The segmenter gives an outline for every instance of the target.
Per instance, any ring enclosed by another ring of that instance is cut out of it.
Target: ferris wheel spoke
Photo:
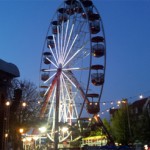
[[[51,79],[56,75],[56,72],[45,81],[43,82],[45,83],[49,81]]]
[[[58,54],[58,50],[55,37],[53,33],[54,44],[55,46],[56,57],[57,61],[55,62],[58,62],[58,57],[59,59]]]
[[[56,69],[45,69],[44,72],[56,72],[58,70]]]
[[[69,50],[68,51],[68,52],[65,57],[64,62],[65,62],[69,54],[72,49],[72,47],[73,47],[76,40],[78,36],[78,34],[77,34],[74,39],[71,45]]]
[[[59,57],[61,57],[60,50],[61,52],[60,45],[60,37],[59,26],[57,26],[58,35],[57,33],[58,36],[57,37],[58,44],[57,42],[58,48],[58,61],[59,63],[61,58]]]
[[[72,105],[74,110],[74,114],[73,114],[77,120],[78,116],[77,105],[76,99],[75,101],[77,94],[80,94],[78,93],[79,91],[77,89],[76,93],[75,93],[73,98],[72,99]]]
[[[76,87],[76,86],[69,78],[64,72],[62,72],[63,74],[74,87]]]
[[[67,96],[69,100],[71,99],[69,93],[66,82],[63,76],[62,77],[62,81],[65,88],[66,93],[66,97]]]
[[[44,94],[44,97],[48,92],[49,90],[51,85],[47,88],[47,89]]]
[[[64,59],[65,48],[66,42],[66,38],[68,34],[68,31],[69,21],[68,19],[66,28],[65,32],[65,36],[63,42],[63,47],[62,51],[63,57]]]
[[[63,42],[64,30],[64,20],[62,23],[62,27],[61,31],[62,29],[61,38],[61,45],[60,49],[61,57],[61,62],[62,62],[64,58],[63,57]]]
[[[51,96],[51,101],[49,111],[49,115],[48,113],[49,117],[49,121],[53,123],[51,125],[51,129],[52,133],[51,131],[51,138],[54,138],[52,136],[53,136],[55,128],[55,113],[52,112],[55,112],[55,100],[56,96],[55,98],[56,94],[56,85]],[[49,134],[49,136],[50,136],[50,135]]]
[[[55,86],[54,90],[51,103],[50,106],[48,117],[49,117],[48,121],[52,118],[49,118],[52,117],[51,114],[54,110],[54,105],[56,92],[56,88]]]
[[[50,52],[51,52],[54,59],[58,67],[58,62],[54,53],[53,52],[53,51],[50,45],[49,46]]]
[[[83,49],[85,45],[84,44],[81,48],[76,51],[76,53],[74,53],[74,54],[64,65],[63,63],[63,67],[65,67],[77,54]]]
[[[71,28],[71,30],[69,36],[67,40],[66,46],[64,50],[64,59],[68,48],[68,46],[70,42],[70,38],[71,38],[74,27],[74,23]]]
[[[72,72],[67,72],[67,73],[73,82],[80,92],[83,99],[85,101],[88,103],[89,101],[87,97],[86,99],[86,94],[80,84],[76,78],[73,74]]]
[[[64,119],[62,119],[64,115],[65,117],[65,110],[63,111],[64,108],[66,103],[65,102],[65,96],[64,85],[62,81],[62,75],[60,76],[60,80],[61,90],[60,95],[61,99],[60,97],[61,101],[60,106],[60,112],[63,112],[59,114],[59,121],[62,120]]]
[[[71,108],[71,103],[73,103],[73,101],[70,94],[72,94],[68,91],[72,89],[68,89],[68,87],[69,87],[65,81],[65,80],[62,75],[62,81],[64,85],[65,89],[64,87],[65,91],[66,95],[65,93],[65,99],[63,100],[65,100],[63,104],[64,105],[66,106],[63,108],[67,108],[68,106],[69,104]],[[71,119],[73,117],[71,113],[70,109],[68,109],[63,111],[64,113],[65,111],[64,117],[63,115],[64,119],[65,120],[67,121],[69,115]]]
[[[57,68],[59,67],[51,60],[47,57],[45,58],[51,63]]]
[[[84,67],[86,68],[65,68],[61,70],[65,71],[69,71],[78,70],[80,71],[81,70],[89,70],[91,68],[87,67]]]

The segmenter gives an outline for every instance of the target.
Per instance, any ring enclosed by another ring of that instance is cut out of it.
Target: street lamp
[[[23,102],[22,105],[22,107],[26,107],[27,106],[26,102]]]
[[[22,140],[22,134],[24,133],[24,129],[23,128],[19,128],[19,133],[21,134],[18,135],[19,141],[19,147],[22,148],[23,148],[24,144]]]
[[[22,128],[21,129],[20,127],[19,132],[21,135],[24,131],[24,129]]]
[[[143,97],[142,93],[139,97],[141,100]]]
[[[6,103],[6,106],[10,106],[10,101],[6,101],[5,105]]]
[[[122,102],[124,104],[125,104],[127,112],[127,117],[128,123],[129,133],[130,139],[131,137],[131,129],[130,122],[129,113],[128,104],[128,100],[127,99],[123,99]]]
[[[117,101],[117,106],[119,107],[121,103],[121,101]]]
[[[6,100],[5,105],[6,109],[5,110],[4,125],[4,132],[5,130],[4,138],[5,136],[4,141],[4,148],[7,149],[8,142],[8,138],[9,134],[8,135],[9,131],[9,125],[10,111],[10,106],[11,104],[9,100]]]

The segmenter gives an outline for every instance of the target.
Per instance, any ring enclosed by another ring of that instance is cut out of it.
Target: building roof
[[[0,71],[7,73],[14,77],[19,77],[20,75],[19,68],[18,70],[17,66],[11,63],[9,63],[1,59],[0,60]]]
[[[132,107],[137,107],[137,108],[141,107],[142,108],[145,104],[147,102],[148,98],[144,98],[139,100],[138,100],[132,103]]]

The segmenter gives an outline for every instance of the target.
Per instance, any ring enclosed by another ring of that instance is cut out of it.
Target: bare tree
[[[17,114],[17,115],[22,115],[19,117],[21,117],[19,121],[21,123],[27,123],[34,120],[34,119],[38,117],[39,113],[40,105],[40,100],[39,93],[35,84],[29,81],[25,80],[16,80],[16,79],[12,81],[12,86],[10,88],[12,107],[16,107],[16,103],[18,102],[18,106],[15,111]],[[19,98],[17,94],[17,92],[15,93],[16,90],[20,90],[21,94]],[[17,113],[22,113],[20,114]],[[13,93],[15,94],[12,94]],[[12,109],[13,111],[13,108]]]
[[[9,88],[8,93],[8,100],[9,98],[11,103],[10,108],[10,113],[9,130],[10,140],[13,144],[14,145],[13,147],[17,149],[18,145],[17,145],[20,140],[21,136],[20,138],[19,128],[23,128],[25,133],[26,132],[32,127],[36,127],[34,126],[37,125],[38,121],[39,111],[41,106],[39,92],[36,85],[33,83],[29,81],[25,80],[21,80],[13,79],[11,85]]]

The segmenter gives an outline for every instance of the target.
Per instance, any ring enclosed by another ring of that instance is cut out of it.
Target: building
[[[127,100],[125,101],[123,100],[121,104],[122,106],[126,106],[128,105],[130,113],[133,115],[131,116],[137,117],[138,120],[138,116],[139,118],[141,114],[146,110],[148,111],[150,117],[150,97],[148,97],[146,98],[141,99],[134,101],[131,105],[130,103],[129,105]],[[115,109],[114,107],[114,109],[110,109],[109,114],[110,112],[110,118],[112,118],[119,109],[120,108]]]
[[[6,148],[5,146],[7,145],[8,131],[9,133],[8,128],[9,130],[8,125],[9,119],[8,108],[9,106],[7,102],[6,104],[8,95],[9,90],[8,92],[8,87],[10,86],[11,82],[12,79],[20,76],[20,73],[16,65],[15,65],[11,63],[9,63],[1,59],[0,60],[0,150],[6,150]]]
[[[147,110],[149,114],[150,117],[150,97],[146,97],[148,98],[144,98],[136,101],[131,104],[131,109],[130,110],[132,115],[133,115],[138,119],[145,110]]]

